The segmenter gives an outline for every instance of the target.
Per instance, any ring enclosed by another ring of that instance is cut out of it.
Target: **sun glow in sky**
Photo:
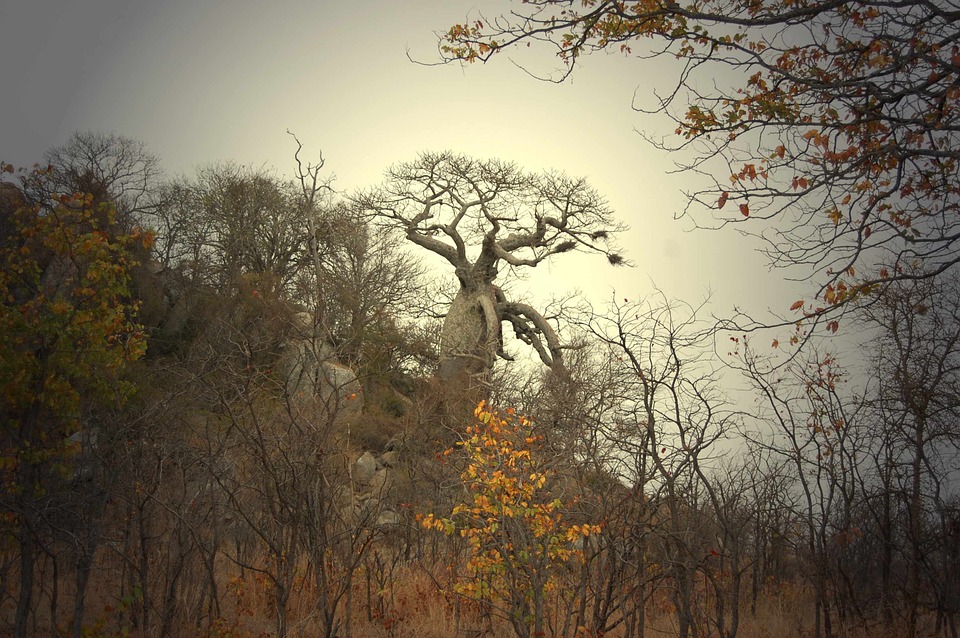
[[[436,32],[464,19],[498,15],[510,9],[510,2],[446,0],[332,2],[288,0],[267,4],[249,1],[47,0],[1,0],[0,9],[0,59],[5,60],[0,105],[0,160],[23,166],[41,160],[44,150],[65,142],[73,131],[113,132],[145,142],[169,174],[191,175],[197,166],[223,160],[275,168],[279,174],[292,175],[294,145],[286,130],[295,131],[309,155],[322,151],[341,191],[374,186],[391,163],[412,160],[419,151],[448,149],[480,158],[498,157],[530,170],[556,169],[587,178],[631,229],[620,240],[635,267],[614,269],[598,256],[566,255],[520,284],[550,295],[579,289],[595,301],[648,295],[654,283],[669,296],[697,304],[712,290],[711,311],[727,315],[735,305],[763,317],[769,308],[782,312],[798,294],[779,271],[771,272],[754,244],[733,230],[690,232],[690,220],[677,220],[691,176],[670,173],[674,160],[640,139],[638,128],[660,136],[672,133],[669,121],[635,112],[632,100],[650,100],[654,89],[668,87],[673,69],[658,61],[659,78],[645,75],[652,66],[616,56],[596,56],[564,84],[537,81],[528,72],[546,75],[559,64],[547,50],[517,52],[522,58],[501,57],[486,65],[424,65],[438,60]]]

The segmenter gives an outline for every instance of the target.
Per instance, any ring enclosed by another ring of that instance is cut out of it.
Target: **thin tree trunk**
[[[40,469],[33,463],[23,460],[18,465],[16,472],[16,479],[20,494],[18,499],[20,507],[20,590],[14,618],[14,638],[27,638],[27,623],[32,607],[32,598],[34,583],[36,550],[35,543],[35,518],[36,500],[33,492],[40,488]],[[34,435],[40,415],[40,405],[34,400],[21,421],[20,440],[28,445],[34,443]]]
[[[907,588],[908,612],[908,638],[915,638],[917,629],[919,600],[919,591],[921,560],[921,499],[923,452],[923,447],[925,432],[923,416],[918,414],[914,442],[914,457],[912,465],[912,480],[909,511],[910,521],[910,562],[908,572]]]
[[[14,619],[14,638],[27,638],[27,623],[32,607],[32,597],[34,582],[35,556],[34,532],[30,523],[32,506],[31,499],[26,496],[21,499],[24,504],[23,511],[21,515],[20,536],[20,591]],[[27,471],[21,479],[21,489],[27,491],[33,488],[31,478],[34,473]]]
[[[86,534],[81,547],[81,555],[78,561],[76,580],[76,590],[73,617],[73,628],[74,638],[82,638],[83,619],[85,608],[85,598],[94,559],[96,552],[100,545],[102,538],[102,524],[103,514],[106,504],[107,492],[102,490],[93,496],[94,503],[91,509],[89,520],[85,521],[86,527]]]

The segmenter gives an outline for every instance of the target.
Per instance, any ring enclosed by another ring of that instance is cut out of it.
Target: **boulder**
[[[393,468],[397,467],[399,452],[396,450],[390,450],[381,454],[379,458],[382,465],[387,468]]]
[[[396,512],[392,510],[384,510],[379,513],[376,522],[376,527],[382,527],[391,528],[400,526],[403,522],[402,517]]]
[[[355,465],[354,476],[354,482],[358,485],[366,486],[370,484],[376,473],[376,460],[368,450],[358,459]]]
[[[346,486],[339,486],[334,492],[332,496],[333,502],[337,508],[344,510],[350,506],[354,500],[352,490]]]
[[[299,338],[301,329],[294,330],[293,340],[288,341],[283,355],[282,366],[288,396],[303,399],[315,398],[321,401],[329,413],[338,417],[348,414],[359,414],[363,404],[361,386],[354,371],[336,360],[333,356],[333,350],[329,344],[322,340],[313,338]]]

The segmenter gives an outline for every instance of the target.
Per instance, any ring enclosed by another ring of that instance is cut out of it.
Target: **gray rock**
[[[352,491],[347,486],[340,486],[335,491],[333,495],[333,501],[337,507],[344,510],[351,506],[353,499]]]
[[[403,522],[402,517],[394,511],[390,510],[385,510],[380,512],[375,523],[379,527],[399,527]]]
[[[401,439],[395,435],[389,440],[384,448],[385,452],[399,451],[401,447],[402,443]]]
[[[385,452],[380,455],[380,460],[383,465],[388,468],[393,468],[397,467],[399,452],[396,450],[392,450]]]
[[[339,510],[344,522],[349,525],[356,525],[360,517],[361,508],[359,504],[349,504]]]
[[[362,503],[362,513],[366,522],[372,521],[381,508],[381,503],[380,499],[371,496]]]
[[[334,415],[357,414],[362,410],[362,389],[354,371],[333,359],[330,345],[318,339],[296,339],[297,334],[286,346],[282,366],[288,395],[295,398],[318,398],[327,406],[327,411]]]
[[[367,451],[358,459],[355,465],[354,478],[355,483],[366,486],[370,484],[376,472],[376,461],[371,453]]]

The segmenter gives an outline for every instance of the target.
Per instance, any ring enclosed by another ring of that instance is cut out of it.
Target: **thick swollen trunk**
[[[496,288],[490,284],[479,284],[475,286],[461,288],[450,307],[444,322],[441,334],[439,376],[442,383],[449,387],[466,390],[471,394],[477,394],[479,398],[484,398],[491,371],[501,343],[500,319],[497,314]]]

